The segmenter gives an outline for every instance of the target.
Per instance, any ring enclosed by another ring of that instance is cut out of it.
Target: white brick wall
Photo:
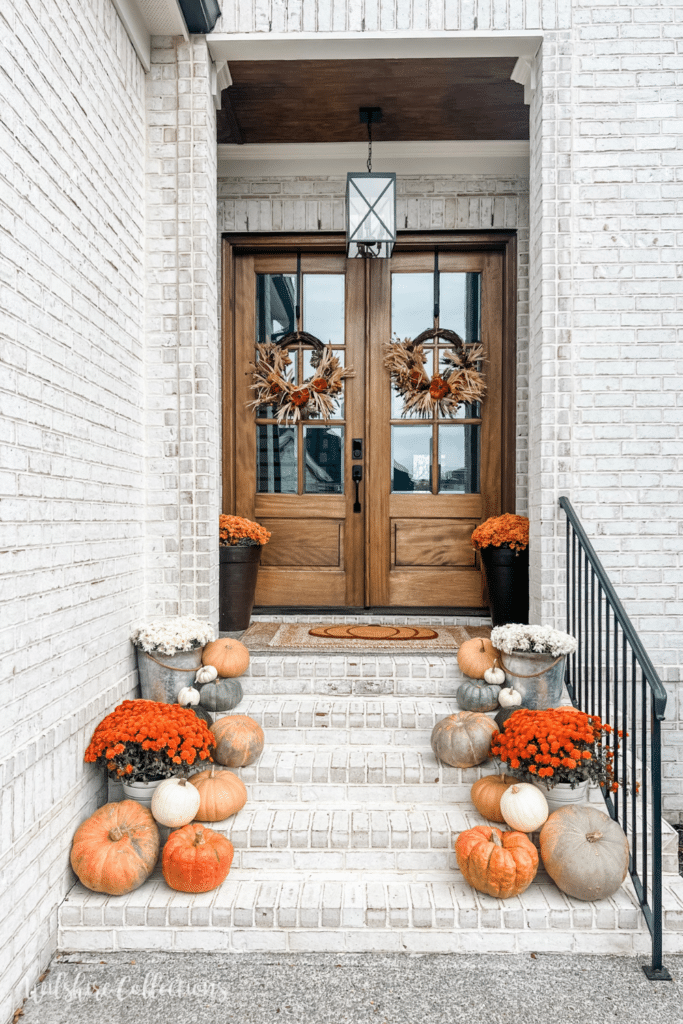
[[[572,0],[259,0],[234,0],[223,5],[223,15],[215,27],[216,32],[306,32],[449,31],[504,31],[567,28],[571,22]]]
[[[517,393],[517,511],[526,515],[528,495],[527,429],[528,419],[528,246],[529,230],[528,179],[521,177],[505,178],[481,175],[398,175],[397,180],[397,224],[401,230],[467,230],[516,229],[518,233]],[[227,164],[221,164],[218,186],[218,226],[220,232],[345,231],[344,197],[346,177],[269,177],[257,178],[229,177]]]
[[[668,682],[669,710],[666,732],[664,799],[668,816],[683,811],[683,772],[677,756],[683,745],[679,707],[683,686],[675,681],[683,678],[683,574],[681,497],[683,493],[683,362],[681,356],[683,301],[683,246],[680,232],[683,171],[681,100],[683,22],[681,4],[666,0],[601,4],[591,0],[575,0],[572,57],[572,218],[574,282],[571,301],[572,421],[572,480],[569,492],[654,663]]]
[[[197,614],[218,623],[218,526],[220,470],[220,343],[217,322],[216,136],[215,110],[210,90],[210,64],[204,37],[193,37],[190,43],[159,36],[153,40],[152,65],[147,85],[149,135],[146,171],[148,288],[146,308],[147,404],[145,481],[147,489],[146,550],[147,611],[153,615]]]
[[[9,1019],[45,965],[55,942],[56,909],[72,880],[67,854],[75,827],[103,798],[101,774],[83,766],[84,745],[98,719],[133,690],[135,680],[128,636],[131,619],[142,611],[144,534],[142,388],[144,75],[110,0],[67,5],[38,0],[31,4],[2,3],[0,10],[0,391],[0,673],[3,711],[0,726],[0,872],[3,882],[0,903],[0,1020]]]

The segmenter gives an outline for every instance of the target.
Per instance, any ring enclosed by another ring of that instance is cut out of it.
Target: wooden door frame
[[[498,251],[503,253],[503,323],[502,356],[503,378],[501,448],[501,511],[514,513],[516,508],[516,343],[517,287],[517,232],[511,230],[458,232],[441,231],[421,232],[402,232],[398,234],[395,252],[430,251],[437,245],[444,251],[464,252],[473,251]],[[222,290],[221,313],[222,347],[221,351],[222,417],[222,512],[234,513],[236,497],[235,453],[236,439],[235,369],[234,364],[235,309],[239,296],[234,296],[234,276],[235,258],[243,254],[296,252],[309,253],[344,252],[346,235],[338,233],[273,234],[223,234],[222,239]]]

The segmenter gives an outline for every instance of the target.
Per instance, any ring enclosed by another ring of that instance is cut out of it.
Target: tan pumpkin
[[[461,711],[437,722],[431,734],[431,743],[433,751],[438,759],[450,765],[461,768],[471,767],[480,764],[489,757],[492,737],[497,730],[495,723],[483,713]]]
[[[215,737],[216,747],[214,758],[216,762],[227,767],[241,767],[253,763],[261,754],[264,744],[264,734],[262,729],[256,721],[247,715],[228,715],[217,720],[211,727],[211,731]]]
[[[620,826],[605,813],[589,805],[571,805],[552,812],[540,832],[541,857],[547,873],[561,890],[570,896],[587,901],[604,899],[615,893],[626,878],[629,861],[629,848],[627,839]]]
[[[457,656],[458,665],[464,674],[473,679],[483,679],[486,671],[494,667],[501,653],[494,647],[489,639],[483,638],[474,638],[466,641],[460,645]]]
[[[194,818],[200,802],[199,795],[194,787],[190,786],[188,781],[184,778],[173,777],[163,781],[155,790],[152,798],[151,809],[153,816],[158,823],[171,828],[179,828],[191,822]]]
[[[501,812],[506,823],[512,829],[526,833],[537,831],[547,820],[549,811],[547,801],[542,791],[534,785],[517,781],[502,794],[500,802]]]
[[[459,867],[467,882],[477,890],[497,898],[506,899],[523,893],[533,881],[538,869],[538,855],[536,849],[527,836],[519,832],[503,832],[492,826],[477,826],[461,833],[454,846]]]
[[[93,891],[116,895],[124,895],[139,887],[153,871],[159,851],[159,833],[151,812],[136,801],[124,800],[104,805],[79,826],[74,836],[71,853],[71,865],[82,884]]]
[[[241,779],[231,771],[217,769],[213,767],[190,777],[189,782],[199,790],[200,801],[199,808],[195,815],[195,820],[204,822],[223,821],[240,810],[245,804],[247,800],[247,791]]]
[[[481,778],[472,785],[470,795],[473,803],[479,813],[489,821],[504,823],[504,819],[501,812],[500,803],[501,796],[509,787],[518,781],[515,777],[503,774],[497,775],[488,775]]]
[[[223,678],[232,678],[242,675],[248,667],[250,658],[249,651],[245,645],[234,639],[228,638],[221,638],[206,645],[203,650],[202,661],[204,665],[216,668],[218,675]]]

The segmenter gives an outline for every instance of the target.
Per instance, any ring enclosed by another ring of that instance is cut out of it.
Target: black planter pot
[[[219,631],[224,632],[240,631],[248,628],[254,603],[258,571],[262,545],[234,545],[220,548],[219,609]]]
[[[488,590],[490,611],[494,626],[512,623],[528,624],[528,548],[518,553],[509,548],[489,546],[481,549],[480,553]]]

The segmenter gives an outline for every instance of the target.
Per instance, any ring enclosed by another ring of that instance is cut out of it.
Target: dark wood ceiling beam
[[[500,140],[526,140],[529,136],[528,108],[524,104],[523,87],[509,78],[516,61],[512,58],[433,58],[337,61],[231,61],[232,88],[223,92],[224,108],[219,117],[219,142],[236,142],[233,125],[238,123],[245,143],[308,143],[362,141],[367,138],[366,126],[359,123],[359,106],[381,106],[384,120],[372,130],[375,141]]]

